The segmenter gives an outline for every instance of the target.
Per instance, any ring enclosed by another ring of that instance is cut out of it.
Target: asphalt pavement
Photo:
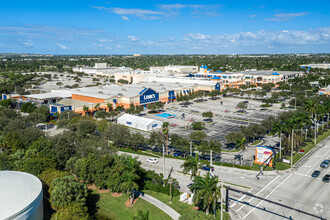
[[[256,195],[275,202],[288,206],[289,207],[284,207],[262,200],[256,199],[246,196],[237,203],[233,198],[231,207],[236,213],[238,219],[249,219],[253,220],[264,219],[324,219],[330,219],[330,183],[322,182],[323,176],[330,173],[330,168],[326,169],[320,167],[321,162],[326,159],[330,159],[330,137],[319,144],[320,146],[317,151],[314,151],[307,161],[303,164],[294,172],[288,175],[279,175],[268,185],[266,187],[255,194]],[[322,171],[320,175],[317,179],[310,176],[316,170]],[[293,208],[301,211],[301,212],[293,210]]]

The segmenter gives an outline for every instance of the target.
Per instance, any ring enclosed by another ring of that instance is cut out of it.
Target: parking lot
[[[240,130],[240,126],[246,126],[249,124],[258,124],[268,117],[277,115],[283,111],[280,107],[280,104],[275,104],[267,110],[262,110],[260,106],[262,102],[253,100],[249,100],[248,109],[242,113],[236,107],[239,102],[243,101],[242,99],[232,98],[224,98],[217,100],[208,100],[200,103],[192,102],[192,104],[186,107],[182,106],[179,102],[171,103],[165,106],[165,112],[176,115],[175,117],[169,118],[165,118],[150,114],[145,115],[145,117],[151,118],[165,122],[165,121],[170,122],[171,126],[170,133],[176,133],[182,135],[188,136],[192,130],[189,126],[195,121],[203,121],[202,113],[210,110],[213,114],[212,122],[205,122],[205,132],[208,138],[220,141],[224,147],[226,142],[225,137],[228,133]],[[186,117],[182,117],[183,113]]]

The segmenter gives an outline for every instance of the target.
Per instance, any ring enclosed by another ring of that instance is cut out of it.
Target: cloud
[[[60,44],[56,44],[59,48],[63,50],[67,50],[70,49],[70,48],[64,45]]]
[[[253,14],[254,15],[250,15],[251,18],[253,18],[257,16]]]
[[[127,37],[131,40],[129,41],[139,41],[139,39],[135,36],[129,36]]]
[[[108,42],[112,42],[112,39],[98,39],[99,42],[104,43]]]
[[[128,17],[123,15],[122,18],[124,20],[129,21],[129,18]]]
[[[99,9],[100,10],[104,10],[109,13],[112,13],[123,16],[122,17],[122,19],[127,20],[125,21],[129,20],[127,16],[128,15],[129,15],[142,18],[143,19],[149,20],[160,19],[164,14],[164,12],[160,11],[151,10],[139,9],[132,9],[116,7],[114,8],[110,8],[94,6],[90,6],[93,8]]]
[[[34,46],[34,45],[31,41],[27,40],[29,41],[23,42],[21,43],[25,46],[30,47]]]
[[[274,14],[275,17],[273,18],[269,18],[265,20],[276,21],[286,21],[296,17],[300,17],[309,14],[306,12],[302,12],[298,13],[280,13]]]
[[[103,10],[109,13],[113,13],[121,16],[123,20],[129,21],[128,15],[138,17],[142,19],[148,20],[152,20],[161,19],[169,17],[173,17],[179,14],[181,9],[191,9],[190,14],[194,15],[203,16],[217,16],[218,14],[216,10],[221,6],[217,4],[209,5],[187,4],[160,4],[155,6],[159,9],[157,10],[151,10],[132,8],[123,8],[117,7],[111,8],[96,6],[89,6],[99,10]]]

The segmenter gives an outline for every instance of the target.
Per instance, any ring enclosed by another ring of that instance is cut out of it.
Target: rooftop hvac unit
[[[142,86],[142,88],[146,88],[146,86]]]
[[[164,86],[164,84],[159,84],[160,86]]]
[[[128,91],[124,88],[122,88],[122,91]]]
[[[98,91],[99,94],[104,94],[104,92],[102,91]]]
[[[119,93],[116,95],[120,96],[123,96],[123,93]]]
[[[156,83],[156,81],[153,81],[151,82]]]

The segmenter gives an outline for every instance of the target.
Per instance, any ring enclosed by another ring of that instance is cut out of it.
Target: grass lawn
[[[258,140],[254,142],[249,145],[255,146],[256,145],[257,145],[262,142],[262,140]]]
[[[180,196],[177,196],[172,199],[172,203],[170,205],[169,200],[169,195],[168,195],[161,193],[156,192],[149,190],[144,190],[145,193],[154,197],[166,204],[175,210],[180,214],[182,215],[183,214],[186,212],[200,212],[202,211],[193,210],[193,205],[190,205],[186,203],[179,202]],[[224,213],[224,219],[226,220],[230,219],[229,214],[225,212]],[[220,213],[217,213],[217,220],[220,216]],[[154,218],[149,218],[152,219]]]
[[[154,154],[151,154],[140,151],[141,150],[135,151],[134,150],[127,148],[119,148],[118,151],[129,153],[141,155],[148,156],[155,158],[159,158],[160,157]]]
[[[100,220],[131,220],[135,216],[137,216],[138,211],[141,210],[144,212],[147,210],[149,211],[149,219],[171,220],[171,218],[161,210],[149,203],[139,198],[133,207],[129,208],[125,206],[125,202],[129,199],[129,194],[124,194],[120,197],[113,197],[111,191],[110,193],[100,194],[100,198],[97,204],[98,209],[96,214],[96,218]],[[94,193],[98,193],[95,190]]]

